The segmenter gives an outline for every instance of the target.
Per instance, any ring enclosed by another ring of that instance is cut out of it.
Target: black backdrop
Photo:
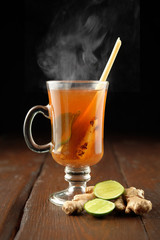
[[[1,71],[1,125],[0,134],[16,133],[22,135],[23,124],[24,118],[28,110],[33,106],[39,104],[46,105],[49,101],[44,87],[46,78],[40,69],[37,63],[37,49],[42,39],[47,32],[54,15],[66,5],[70,1],[60,0],[55,1],[47,0],[29,0],[24,3],[7,2],[3,8],[4,14],[2,21],[1,48]],[[121,37],[123,44],[119,54],[114,65],[111,75],[114,80],[110,85],[107,101],[106,110],[105,128],[106,132],[119,133],[153,134],[158,135],[160,128],[160,107],[158,83],[159,79],[158,74],[158,59],[155,58],[158,51],[158,38],[156,35],[158,18],[156,14],[151,14],[152,8],[148,11],[146,6],[138,1],[134,0],[137,6],[137,19],[136,27],[137,35],[135,43],[131,44],[130,34],[128,37],[129,27],[124,30],[122,24],[120,28]],[[41,117],[37,117],[34,126],[35,131],[49,131],[49,122]],[[78,6],[81,1],[72,1]],[[131,78],[131,85],[126,81]],[[130,17],[126,15],[126,21]],[[120,4],[126,1],[122,0]],[[120,11],[119,7],[116,11]],[[140,9],[140,16],[138,14]]]

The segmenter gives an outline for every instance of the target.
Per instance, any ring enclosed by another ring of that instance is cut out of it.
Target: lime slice
[[[112,211],[114,210],[115,206],[115,204],[113,202],[101,199],[95,198],[97,199],[94,199],[90,201],[89,201],[84,205],[84,209],[90,214],[94,215],[95,216],[102,216],[108,214]]]
[[[124,188],[121,184],[116,181],[110,180],[106,181],[104,181],[99,183],[95,185],[94,189],[94,193],[96,197],[109,200],[112,199],[114,199],[118,197],[124,192]]]
[[[76,120],[80,114],[80,111],[79,111],[75,113],[64,113],[60,115],[56,118],[55,118],[54,122],[53,131],[53,137],[55,144],[55,149],[58,149],[60,146],[65,144],[70,140],[72,132],[72,126],[73,124]]]

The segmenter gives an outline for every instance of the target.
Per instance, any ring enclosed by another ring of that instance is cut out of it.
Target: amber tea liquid
[[[85,166],[91,166],[95,164],[101,160],[104,151],[103,146],[103,133],[105,106],[107,91],[106,89],[99,90],[77,89],[59,89],[55,90],[49,90],[48,94],[49,96],[49,101],[51,118],[52,140],[52,146],[51,153],[54,160],[60,164],[64,166],[76,167],[77,168]]]

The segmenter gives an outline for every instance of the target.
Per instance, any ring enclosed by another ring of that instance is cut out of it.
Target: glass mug
[[[67,189],[51,194],[48,200],[57,205],[62,205],[67,200],[71,200],[75,194],[85,193],[86,184],[90,179],[90,166],[94,165],[100,161],[104,152],[103,140],[104,136],[104,119],[106,98],[109,84],[108,82],[90,81],[83,81],[75,80],[77,81],[66,80],[64,81],[47,81],[47,87],[49,100],[49,104],[45,106],[38,105],[30,109],[25,118],[23,130],[26,143],[29,148],[33,151],[41,153],[46,152],[50,152],[54,160],[61,165],[65,166],[65,180],[69,182],[69,186]],[[34,118],[39,112],[51,121],[51,142],[47,144],[41,145],[36,144],[32,136],[32,122]]]

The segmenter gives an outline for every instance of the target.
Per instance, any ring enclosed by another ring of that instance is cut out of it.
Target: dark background
[[[134,11],[125,9],[125,0],[117,1],[108,1],[106,0],[106,6],[113,3],[117,12],[121,12],[121,5],[123,10],[123,17],[121,23],[117,24],[118,32],[115,33],[121,37],[123,43],[110,75],[110,86],[108,94],[106,109],[105,132],[112,133],[121,134],[119,133],[132,134],[159,135],[160,126],[160,107],[158,83],[159,81],[158,64],[158,37],[155,35],[158,30],[158,16],[155,12],[156,7],[152,8],[137,0],[130,1],[131,4],[135,3]],[[69,2],[79,8],[83,8],[81,1],[72,1],[58,0],[54,1],[48,0],[29,0],[22,3],[8,2],[3,7],[4,15],[2,20],[1,41],[2,39],[1,50],[1,71],[1,121],[0,134],[6,134],[13,133],[22,135],[23,131],[23,121],[28,110],[33,106],[38,104],[45,105],[48,103],[48,97],[45,88],[45,83],[46,77],[42,72],[37,63],[37,50],[42,40],[48,31],[50,25],[55,15],[64,8]],[[50,130],[49,122],[41,116],[37,116],[33,127],[35,132],[46,132]],[[136,14],[136,24],[134,27],[132,22],[130,22],[131,14]],[[132,41],[132,33],[135,29],[136,34],[135,41]],[[134,13],[135,9],[140,13]]]

